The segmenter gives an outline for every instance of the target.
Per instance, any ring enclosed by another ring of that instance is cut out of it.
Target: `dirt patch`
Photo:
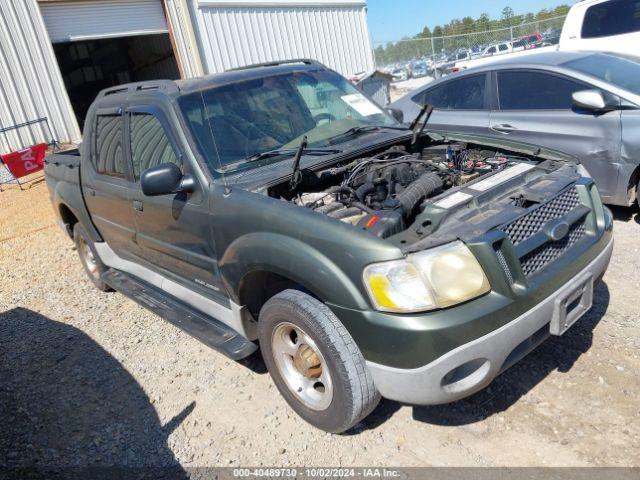
[[[499,378],[489,388],[465,400],[450,405],[414,408],[385,401],[349,435],[336,436],[323,433],[301,421],[280,397],[258,357],[241,363],[233,363],[119,294],[98,292],[87,281],[71,241],[55,224],[46,187],[41,183],[24,192],[14,189],[0,195],[0,283],[0,425],[0,465],[114,465],[165,465],[177,463],[184,467],[250,465],[395,466],[462,465],[466,466],[597,465],[640,466],[640,326],[638,322],[637,289],[640,284],[640,229],[638,211],[616,208],[614,256],[609,270],[595,292],[594,308],[563,337],[551,339]]]

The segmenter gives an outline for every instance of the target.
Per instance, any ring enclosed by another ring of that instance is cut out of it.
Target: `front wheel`
[[[374,409],[380,398],[364,359],[350,334],[326,305],[305,293],[295,290],[286,290],[271,298],[261,309],[258,323],[260,347],[267,367],[278,389],[290,406],[303,418],[315,427],[331,433],[341,433],[354,426]]]

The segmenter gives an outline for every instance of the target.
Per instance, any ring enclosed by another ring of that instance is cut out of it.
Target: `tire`
[[[112,288],[107,285],[101,278],[102,274],[108,269],[101,261],[95,249],[93,242],[88,235],[80,223],[76,223],[73,228],[73,232],[74,242],[84,269],[87,275],[96,288],[104,292],[112,291]]]
[[[370,414],[381,399],[364,359],[350,334],[326,305],[309,295],[297,290],[285,290],[268,300],[260,311],[258,326],[259,341],[265,363],[278,389],[288,403],[302,418],[315,427],[330,433],[340,433],[349,429]]]

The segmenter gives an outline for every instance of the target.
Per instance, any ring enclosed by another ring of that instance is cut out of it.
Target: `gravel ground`
[[[460,402],[446,406],[415,408],[384,400],[373,414],[348,435],[334,436],[315,430],[297,417],[278,394],[258,357],[242,363],[231,362],[121,295],[99,292],[90,286],[70,241],[55,224],[45,185],[41,183],[24,192],[14,189],[0,193],[0,420],[0,466],[146,465],[214,466],[261,465],[367,466],[372,465],[415,466],[521,466],[544,465],[573,466],[593,465],[640,466],[640,353],[640,330],[637,319],[637,288],[640,284],[639,213],[630,209],[615,209],[616,245],[611,267],[596,290],[594,308],[563,337],[551,339],[495,381],[488,389]]]

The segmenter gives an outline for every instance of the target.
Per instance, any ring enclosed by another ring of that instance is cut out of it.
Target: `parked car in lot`
[[[438,65],[434,66],[434,77],[437,78],[450,74],[453,70],[457,62],[461,62],[472,59],[469,51],[463,50],[465,51],[459,51],[448,56],[443,62]]]
[[[561,29],[551,29],[551,30],[544,32],[541,39],[542,43],[542,47],[543,46],[557,45],[560,41]]]
[[[569,52],[551,52],[532,55],[522,58],[506,58],[488,65],[466,70],[453,77],[437,81],[398,100],[391,106],[401,109],[408,120],[414,118],[423,103],[431,103],[436,107],[430,121],[430,128],[436,130],[489,135],[495,138],[527,142],[563,151],[577,156],[595,180],[605,203],[626,206],[638,199],[640,175],[640,64],[638,60],[609,54]]]
[[[606,270],[612,250],[612,218],[601,202],[594,183],[569,156],[540,146],[472,134],[449,134],[446,138],[401,124],[341,76],[314,61],[264,64],[197,79],[126,84],[102,91],[88,111],[81,149],[47,157],[45,171],[53,207],[65,231],[73,238],[88,277],[100,290],[116,289],[234,360],[260,350],[278,390],[301,417],[324,431],[344,432],[370,413],[382,396],[412,404],[445,404],[478,391],[550,336],[562,334],[591,307],[593,287]]]
[[[538,33],[531,33],[533,34],[526,35],[514,41],[512,45],[512,51],[516,52],[519,51],[533,49],[542,46],[542,35]]]
[[[393,77],[393,82],[404,81],[408,79],[408,73],[406,69],[407,68],[396,68],[391,71],[392,79]]]
[[[429,71],[427,64],[424,62],[417,62],[413,64],[412,69],[412,77],[415,78],[419,78],[424,77],[428,75]]]
[[[481,56],[485,57],[488,56],[492,56],[498,54],[509,53],[513,51],[513,44],[510,42],[502,42],[489,46],[482,51]]]

